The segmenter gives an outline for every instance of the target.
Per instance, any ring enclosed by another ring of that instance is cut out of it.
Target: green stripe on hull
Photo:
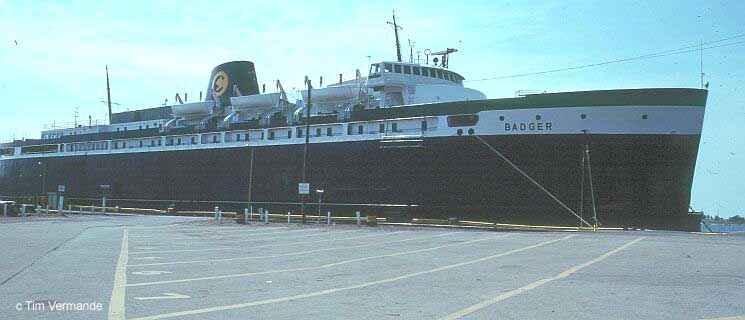
[[[696,106],[705,107],[707,99],[708,91],[699,89],[673,88],[656,88],[654,89],[625,89],[570,92],[529,95],[523,97],[439,103],[357,111],[352,113],[352,121],[428,116],[475,113],[486,110],[498,110],[548,108],[599,106]]]

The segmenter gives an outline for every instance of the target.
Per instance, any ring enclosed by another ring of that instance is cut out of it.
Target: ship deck
[[[684,232],[639,231],[607,232],[504,232],[383,226],[375,227],[270,224],[266,225],[217,224],[211,218],[136,216],[91,216],[0,218],[0,294],[5,314],[15,318],[97,319],[121,315],[131,319],[161,319],[166,318],[213,319],[255,318],[260,319],[480,319],[484,318],[529,319],[617,319],[640,318],[669,319],[705,319],[745,315],[742,271],[745,267],[745,236],[736,234],[700,234]],[[101,302],[101,311],[54,311],[29,308],[25,301],[72,303]]]

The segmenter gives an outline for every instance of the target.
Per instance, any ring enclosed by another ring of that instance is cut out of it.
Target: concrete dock
[[[229,223],[217,224],[212,218],[136,216],[92,216],[0,218],[0,319],[456,319],[743,319],[745,315],[745,234],[703,234],[655,231],[584,232],[510,232],[383,226],[376,227],[305,225],[279,223],[244,225]]]

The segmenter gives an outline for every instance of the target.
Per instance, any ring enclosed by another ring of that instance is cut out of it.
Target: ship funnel
[[[252,95],[259,94],[259,89],[253,62],[247,61],[232,61],[217,66],[212,71],[208,85],[207,92],[213,91],[214,95],[206,94],[205,101],[214,100],[213,96],[220,100],[222,106],[226,106],[231,104],[230,99],[234,91],[238,91],[245,95]],[[235,87],[239,90],[234,90]]]

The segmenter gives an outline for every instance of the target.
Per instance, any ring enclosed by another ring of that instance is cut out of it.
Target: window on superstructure
[[[379,126],[379,132],[381,133],[385,132],[385,125],[384,123],[380,123]]]
[[[421,68],[418,66],[414,66],[413,69],[413,74],[419,76],[421,75]]]
[[[353,124],[352,126],[352,124],[348,124],[347,131],[347,135],[352,135]]]
[[[422,120],[424,121],[421,121],[421,127],[422,131],[426,131],[428,128],[428,122],[426,120]]]
[[[398,130],[397,125],[398,124],[394,122],[394,123],[391,124],[391,128],[392,132],[397,132]]]
[[[140,125],[138,128],[138,130],[142,130],[142,126]]]
[[[126,141],[124,142],[122,142],[122,148],[126,148]]]
[[[177,138],[177,145],[181,145],[181,138]]]
[[[327,136],[332,136],[333,134],[333,129],[331,128],[327,128]]]
[[[153,147],[155,146],[155,140],[151,140],[151,142],[150,146]]]
[[[363,125],[359,125],[358,128],[358,134],[363,134],[364,132],[364,127]]]
[[[385,67],[384,69],[386,73],[394,72],[393,71],[393,65],[390,63],[385,63],[384,67]]]
[[[146,125],[145,128],[148,129],[149,129],[149,125]]]
[[[302,138],[303,136],[303,130],[304,132],[303,128],[299,127],[295,130],[297,130],[297,134],[296,135],[298,138]]]
[[[218,142],[217,135],[213,135],[212,140],[213,143],[217,143]]]
[[[139,147],[142,148],[143,146],[143,141],[139,141]]]
[[[412,74],[411,70],[411,66],[405,65],[403,67],[404,74]]]
[[[268,139],[270,140],[274,140],[274,135],[275,135],[274,131],[269,131],[269,135]]]
[[[370,67],[370,74],[376,74],[380,72],[380,65],[378,64],[372,64]]]
[[[435,69],[436,75],[437,78],[442,79],[443,79],[443,75],[442,70],[438,69]]]
[[[321,135],[321,128],[317,128],[316,133],[316,137],[320,137]]]
[[[292,130],[288,130],[287,133],[287,138],[290,139],[292,138]]]
[[[196,137],[191,137],[191,144],[196,144]]]
[[[161,146],[162,144],[162,140],[158,139],[158,143],[157,141],[158,146]]]
[[[402,66],[400,64],[396,64],[395,63],[394,68],[395,73],[402,73]]]

